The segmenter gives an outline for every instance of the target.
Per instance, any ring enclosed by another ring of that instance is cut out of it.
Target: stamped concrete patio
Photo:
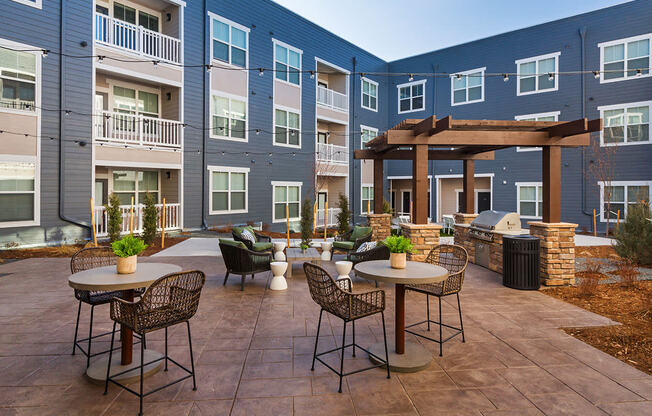
[[[438,345],[419,340],[433,352],[434,360],[429,369],[413,374],[393,374],[389,381],[381,369],[347,377],[343,394],[337,394],[337,378],[321,365],[310,371],[311,356],[319,311],[310,298],[304,275],[297,268],[286,292],[273,292],[265,288],[271,275],[247,280],[245,292],[239,292],[239,278],[234,278],[223,288],[224,267],[220,257],[159,257],[140,260],[166,262],[205,271],[208,277],[197,316],[191,321],[197,368],[198,391],[192,391],[190,380],[147,397],[144,411],[150,415],[485,415],[652,415],[652,377],[563,333],[558,327],[614,324],[607,319],[537,292],[516,291],[502,287],[498,274],[470,265],[461,295],[467,342],[463,344],[458,337],[444,346],[444,358],[437,357]],[[85,359],[82,355],[70,356],[77,304],[67,283],[70,263],[65,259],[31,259],[0,265],[0,415],[120,415],[137,413],[137,397],[112,385],[107,396],[102,395],[103,387],[91,384],[84,376]],[[378,319],[366,318],[357,323],[357,341],[364,346],[381,339],[383,330]],[[185,327],[180,326],[170,331],[170,355],[185,365],[189,364]],[[341,341],[341,321],[329,318],[323,325],[320,346],[326,349]],[[425,312],[425,296],[411,293],[407,295],[407,322],[423,319]],[[106,305],[95,312],[97,331],[111,328]],[[146,388],[180,375],[172,369],[167,373],[161,372],[146,380]],[[148,336],[148,347],[163,351],[162,331]],[[392,290],[387,286],[389,336],[393,336]],[[355,360],[347,353],[346,367],[351,368],[368,364],[361,352]],[[457,323],[457,314],[451,302],[444,305],[445,320]],[[81,334],[87,333],[88,309],[82,310]],[[371,284],[355,278],[355,289],[372,288]],[[108,343],[96,343],[93,348],[106,348]]]

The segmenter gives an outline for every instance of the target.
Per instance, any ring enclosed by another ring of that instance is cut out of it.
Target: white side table
[[[349,280],[349,285],[352,290],[352,281],[349,274],[352,269],[353,263],[350,261],[338,261],[334,264],[336,264],[336,270],[338,274],[337,279],[336,277],[336,282],[342,289],[346,290],[346,286],[343,286],[345,280]]]
[[[286,290],[288,286],[284,275],[288,267],[288,263],[286,262],[275,261],[270,263],[271,270],[273,275],[273,277],[270,283],[270,290]]]
[[[322,252],[321,255],[321,260],[324,261],[329,261],[331,260],[331,256],[332,242],[322,242],[321,245]]]
[[[273,244],[274,256],[274,260],[279,261],[285,261],[286,257],[283,251],[286,248],[287,244],[286,242],[274,242]]]

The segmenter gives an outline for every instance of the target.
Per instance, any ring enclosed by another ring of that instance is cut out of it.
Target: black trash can
[[[503,285],[510,288],[526,290],[537,290],[540,286],[539,275],[540,253],[540,238],[529,235],[503,235]]]

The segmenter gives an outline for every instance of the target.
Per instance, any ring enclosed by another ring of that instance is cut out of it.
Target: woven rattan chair
[[[356,251],[362,243],[370,242],[372,238],[372,232],[371,227],[354,226],[350,231],[344,234],[336,236],[333,242],[333,250],[342,251],[346,252],[348,254]]]
[[[448,278],[443,282],[431,284],[406,285],[405,289],[426,294],[427,306],[427,319],[410,325],[406,326],[406,332],[422,337],[440,344],[440,356],[442,356],[442,348],[443,344],[458,335],[462,334],[462,342],[465,342],[459,294],[462,288],[465,270],[468,263],[468,253],[463,247],[456,245],[438,245],[433,248],[426,259],[426,262],[443,267],[448,270],[449,274]],[[460,322],[460,328],[442,323],[442,310],[441,297],[456,295]],[[430,331],[431,323],[439,325],[439,339],[435,339],[407,329],[424,323],[427,323],[427,330]],[[436,296],[439,301],[439,321],[431,321],[430,314],[429,296]],[[442,331],[443,327],[451,329],[455,332],[446,338],[442,339]]]
[[[225,285],[230,274],[241,275],[241,290],[244,291],[245,277],[250,274],[253,280],[255,274],[271,271],[270,263],[272,260],[272,256],[271,252],[256,252],[247,249],[244,243],[220,239],[219,245],[222,257],[226,267],[226,272],[223,285]]]
[[[137,302],[129,302],[119,298],[112,298],[110,316],[114,322],[113,327],[115,333],[117,323],[130,329],[144,340],[147,333],[162,329],[165,329],[165,353],[163,357],[144,363],[144,342],[140,342],[140,366],[114,374],[110,375],[111,361],[115,336],[112,335],[104,394],[107,394],[109,381],[138,396],[140,407],[139,415],[143,415],[143,397],[192,377],[193,381],[193,390],[196,390],[196,384],[193,353],[189,321],[195,314],[198,308],[201,291],[205,282],[205,274],[197,270],[169,274],[158,279],[149,287]],[[162,386],[143,394],[144,367],[165,359],[165,366],[164,371],[168,371],[168,362],[171,362],[189,374]],[[168,327],[186,322],[187,328],[191,369],[186,368],[168,356]],[[140,370],[140,387],[139,393],[116,381],[115,377],[137,370]]]
[[[342,377],[374,368],[383,366],[387,366],[387,378],[391,377],[388,361],[387,341],[384,316],[385,302],[385,292],[381,290],[374,290],[362,292],[352,292],[349,280],[343,279],[340,283],[348,282],[348,287],[343,289],[330,275],[326,270],[312,263],[304,263],[304,269],[312,299],[321,307],[311,369],[314,372],[315,359],[319,361],[339,376],[339,392],[342,393]],[[380,313],[382,318],[385,352],[385,360],[355,343],[355,320]],[[317,354],[317,350],[322,316],[324,310],[343,320],[344,326],[342,337],[342,346]],[[380,364],[344,373],[344,352],[347,347],[352,347],[352,354],[355,358],[355,348],[359,348],[375,358]],[[340,367],[339,372],[321,359],[320,356],[340,350]],[[347,322],[352,322],[353,339],[351,344],[345,344]]]

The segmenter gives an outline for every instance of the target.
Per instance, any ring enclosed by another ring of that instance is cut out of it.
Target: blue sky
[[[275,0],[276,2],[378,56],[387,60],[393,60],[514,30],[626,2],[622,0],[456,0],[449,1],[435,0]]]

